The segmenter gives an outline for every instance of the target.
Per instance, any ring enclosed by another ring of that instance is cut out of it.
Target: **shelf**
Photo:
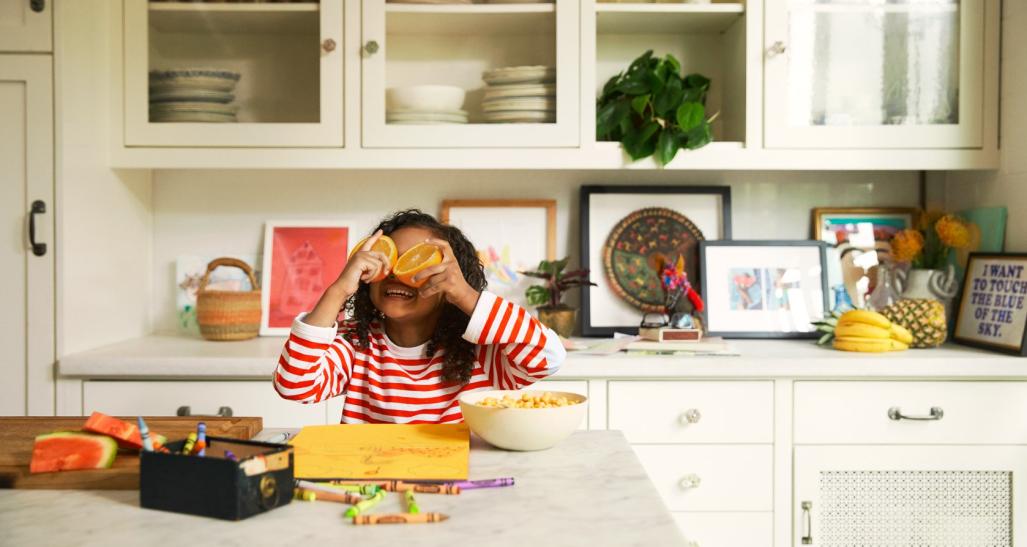
[[[319,33],[319,3],[198,3],[156,2],[149,4],[149,20],[151,28],[168,33],[193,33],[272,34]]]
[[[742,17],[745,9],[742,3],[706,4],[646,4],[600,3],[596,5],[597,15],[597,34],[667,34],[680,33],[699,34],[722,33]]]
[[[552,34],[555,29],[555,4],[427,5],[401,4],[386,4],[386,28],[389,35],[509,35]]]
[[[679,379],[700,378],[814,378],[831,379],[860,378],[985,379],[1027,379],[1027,369],[1022,358],[949,344],[937,349],[871,354],[842,352],[817,346],[810,340],[730,340],[730,344],[741,356],[708,356],[682,357],[613,355],[594,356],[571,352],[554,379],[645,378]],[[241,379],[266,380],[286,337],[262,337],[240,342],[209,342],[195,337],[152,335],[60,358],[58,375],[65,378],[98,379]]]

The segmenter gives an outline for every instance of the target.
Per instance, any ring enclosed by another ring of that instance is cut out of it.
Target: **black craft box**
[[[228,520],[241,520],[292,502],[294,489],[294,468],[292,447],[276,444],[216,437],[208,437],[205,457],[178,454],[185,441],[178,441],[167,444],[170,453],[141,452],[140,487],[140,505],[145,508],[205,516]],[[235,454],[240,461],[225,458],[226,449]]]

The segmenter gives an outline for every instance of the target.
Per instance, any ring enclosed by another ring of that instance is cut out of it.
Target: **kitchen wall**
[[[948,208],[954,210],[975,206],[1006,206],[1009,211],[1005,250],[1013,252],[1027,252],[1027,230],[1023,230],[1023,219],[1027,217],[1027,31],[1027,1],[1005,1],[1003,5],[1002,59],[1000,101],[1000,139],[1001,153],[1000,168],[996,171],[974,172],[952,172],[944,175],[945,200]]]
[[[153,172],[153,271],[154,293],[153,322],[158,333],[176,330],[174,274],[176,256],[254,255],[261,253],[264,220],[345,219],[362,231],[368,231],[385,213],[412,206],[437,214],[440,201],[447,198],[549,198],[558,200],[558,255],[578,254],[578,187],[583,184],[729,185],[732,189],[733,234],[735,239],[804,239],[810,236],[810,208],[821,206],[919,206],[919,174],[911,172],[647,172],[629,171],[593,172],[571,171],[255,171],[241,170],[219,171],[178,170]]]

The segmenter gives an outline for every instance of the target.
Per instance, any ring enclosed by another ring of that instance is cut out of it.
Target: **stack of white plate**
[[[235,98],[234,89],[241,76],[235,72],[213,69],[176,69],[150,71],[149,83],[150,122],[236,122],[237,105],[231,104]]]
[[[462,109],[465,98],[465,90],[457,86],[429,85],[413,85],[390,88],[386,89],[386,123],[391,124],[424,125],[453,124],[468,124],[468,113]]]
[[[484,120],[493,123],[552,123],[556,121],[556,112],[555,83],[556,72],[554,67],[536,66],[520,66],[494,69],[483,73],[483,80],[489,85],[485,88],[482,106]]]
[[[424,110],[402,109],[387,110],[386,117],[386,123],[391,124],[422,125],[461,124],[468,124],[468,116],[466,111],[462,110]]]

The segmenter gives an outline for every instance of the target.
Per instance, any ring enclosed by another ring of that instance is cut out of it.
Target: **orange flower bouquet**
[[[948,263],[948,257],[952,249],[963,249],[970,245],[970,228],[968,223],[956,215],[937,212],[926,212],[921,216],[918,228],[909,228],[896,233],[891,240],[891,256],[894,261],[909,264],[916,269],[943,269]]]

